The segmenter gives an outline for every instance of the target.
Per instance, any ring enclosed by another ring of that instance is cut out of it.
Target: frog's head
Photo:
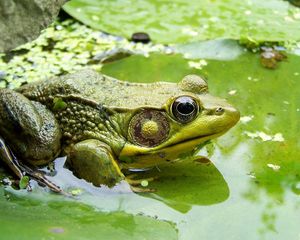
[[[198,76],[194,75],[188,75],[181,80],[176,86],[176,90],[168,96],[163,106],[159,107],[144,107],[136,111],[131,118],[128,127],[128,140],[120,154],[120,159],[130,159],[131,167],[146,167],[171,158],[177,158],[180,153],[191,150],[203,143],[211,139],[219,136],[223,134],[237,123],[240,116],[239,111],[224,100],[213,96],[208,93],[208,86],[205,80]]]

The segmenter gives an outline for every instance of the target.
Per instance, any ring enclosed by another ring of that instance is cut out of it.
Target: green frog
[[[92,183],[97,186],[104,185],[111,187],[125,179],[133,185],[137,182],[124,175],[124,172],[133,169],[144,169],[177,159],[184,153],[191,152],[196,148],[211,139],[223,134],[238,122],[240,116],[239,111],[224,100],[210,95],[206,81],[197,75],[187,75],[178,83],[159,82],[147,84],[143,83],[131,83],[100,74],[92,70],[89,69],[44,81],[27,84],[15,90],[5,89],[0,89],[0,157],[13,171],[20,178],[27,174],[37,178],[43,179],[41,175],[35,172],[34,166],[46,165],[62,154],[67,156],[67,164],[76,175]]]

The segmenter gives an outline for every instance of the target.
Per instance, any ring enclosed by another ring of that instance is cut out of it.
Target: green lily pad
[[[128,239],[136,240],[143,239],[170,239],[174,240],[178,239],[176,230],[173,224],[165,221],[159,221],[150,217],[129,215],[123,212],[103,213],[96,211],[91,207],[83,204],[71,202],[63,199],[49,202],[45,202],[29,198],[21,198],[0,188],[0,208],[1,214],[0,218],[1,226],[1,238],[8,239],[102,239],[111,239],[115,240]]]
[[[121,35],[130,38],[133,33],[138,32],[147,32],[155,42],[169,43],[186,42],[191,42],[202,40],[221,38],[240,39],[251,39],[257,41],[287,41],[300,40],[300,32],[298,31],[300,22],[300,12],[297,8],[282,0],[270,0],[263,2],[256,0],[248,1],[230,0],[224,1],[196,0],[184,1],[180,0],[172,1],[161,1],[157,0],[147,1],[123,0],[72,0],[64,6],[64,10],[77,19],[94,28],[117,35]]]
[[[152,55],[148,58],[140,55],[134,55],[119,61],[106,64],[103,66],[101,72],[107,75],[110,75],[123,80],[137,82],[145,82],[143,83],[160,81],[173,82],[179,82],[183,77],[189,73],[199,73],[199,70],[194,68],[189,67],[187,60],[183,58],[181,54],[167,55],[157,53]]]

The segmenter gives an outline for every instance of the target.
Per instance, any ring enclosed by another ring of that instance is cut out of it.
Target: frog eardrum
[[[131,120],[129,126],[129,137],[131,141],[139,145],[147,147],[152,147],[156,146],[165,141],[166,138],[168,137],[170,128],[168,120],[165,113],[157,110],[151,110],[147,109],[149,110],[144,110],[136,114]]]

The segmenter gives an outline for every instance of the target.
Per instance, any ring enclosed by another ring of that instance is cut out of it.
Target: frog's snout
[[[227,106],[229,107],[220,107],[216,108],[215,113],[217,115],[224,115],[224,118],[226,118],[228,123],[229,123],[231,128],[233,126],[239,121],[240,117],[240,112],[235,108],[231,106]]]
[[[221,107],[219,107],[215,109],[215,115],[222,115],[225,111],[225,109]]]
[[[235,108],[231,105],[228,104],[224,105],[226,104],[212,107],[211,106],[208,112],[208,116],[209,115],[215,119],[212,122],[214,126],[215,129],[220,129],[217,131],[221,131],[226,130],[226,131],[232,127],[239,121],[240,117],[240,112]]]

